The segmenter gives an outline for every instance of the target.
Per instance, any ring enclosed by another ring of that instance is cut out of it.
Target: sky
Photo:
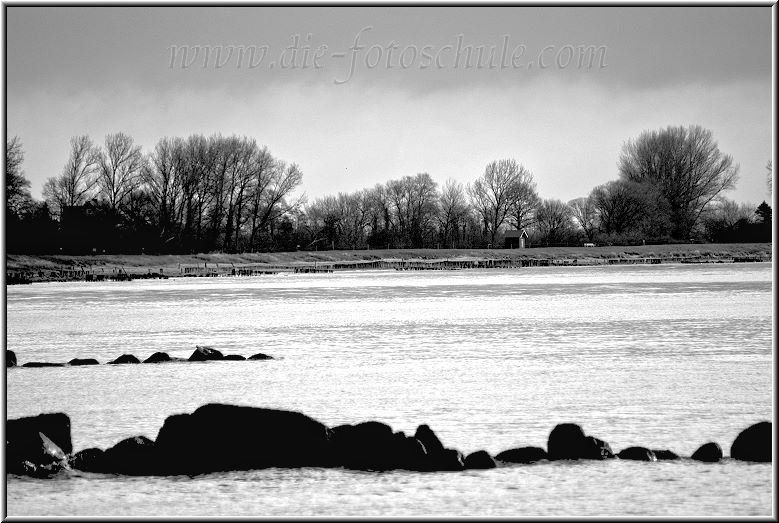
[[[541,197],[568,200],[587,195],[594,186],[618,178],[618,157],[625,142],[650,129],[696,124],[711,130],[720,148],[740,165],[740,179],[727,196],[743,203],[769,200],[765,165],[772,157],[772,102],[771,7],[348,7],[6,7],[6,135],[21,137],[25,152],[24,170],[38,199],[45,180],[62,172],[71,136],[87,134],[101,144],[106,134],[121,131],[131,135],[148,152],[161,137],[219,133],[253,136],[277,157],[300,166],[304,175],[301,189],[310,200],[340,191],[349,192],[425,171],[442,185],[450,177],[466,185],[482,174],[486,165],[495,159],[514,158],[533,173]]]

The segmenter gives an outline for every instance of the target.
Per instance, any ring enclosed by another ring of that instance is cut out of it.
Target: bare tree
[[[6,212],[12,216],[19,217],[29,209],[32,204],[32,198],[29,189],[30,185],[30,181],[24,176],[24,172],[21,166],[24,160],[24,153],[21,140],[16,136],[6,141],[6,203],[7,207]]]
[[[44,198],[54,213],[61,216],[63,207],[82,205],[92,197],[94,189],[97,183],[97,174],[100,167],[100,153],[89,136],[84,135],[71,138],[69,157],[59,177],[49,178],[42,189]]]
[[[570,208],[564,202],[554,199],[545,199],[540,204],[536,212],[537,226],[542,237],[547,244],[556,244],[561,242],[566,239],[567,235],[570,230],[572,217]]]
[[[571,210],[572,216],[582,230],[589,241],[592,241],[597,230],[598,222],[598,215],[592,197],[582,197],[569,201],[568,205]]]
[[[513,196],[518,181],[524,170],[514,159],[504,159],[488,164],[483,175],[477,179],[467,188],[473,206],[480,215],[483,223],[485,233],[489,236],[490,242],[494,245],[496,235],[500,227],[504,224],[513,204]]]
[[[173,241],[176,237],[177,231],[180,227],[181,213],[182,209],[185,160],[184,155],[184,140],[180,138],[170,138],[166,137],[159,140],[155,147],[154,151],[150,154],[142,172],[142,178],[148,190],[151,201],[156,210],[156,220],[160,238],[165,243]]]
[[[100,191],[100,195],[105,198],[111,210],[117,210],[124,199],[138,186],[139,178],[143,165],[143,157],[140,146],[136,145],[131,137],[120,132],[107,135],[105,139],[105,150],[100,152],[97,185]]]
[[[723,191],[733,188],[738,176],[739,167],[733,164],[733,157],[721,153],[710,131],[699,126],[669,127],[662,130],[643,132],[637,139],[627,142],[623,147],[619,163],[620,176],[624,180],[653,185],[668,203],[669,217],[673,226],[672,235],[677,238],[688,238],[704,210]]]
[[[462,219],[468,211],[468,204],[465,197],[465,192],[461,184],[450,178],[445,183],[440,194],[438,210],[439,232],[445,247],[455,247],[459,236],[459,226]]]
[[[509,220],[512,226],[519,230],[527,227],[533,223],[534,219],[534,214],[540,203],[540,199],[537,193],[536,186],[532,173],[519,164],[516,177],[511,186],[509,198],[510,203],[509,208]]]
[[[619,180],[615,180],[599,186],[593,189],[590,198],[598,216],[600,230],[607,234],[622,234],[633,229],[638,228],[647,214],[647,206],[640,184]]]

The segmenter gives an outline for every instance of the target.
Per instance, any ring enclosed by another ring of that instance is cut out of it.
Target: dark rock
[[[618,458],[625,460],[648,461],[657,461],[655,454],[652,450],[643,447],[633,446],[624,449],[617,454]]]
[[[549,460],[568,459],[578,459],[585,435],[583,430],[579,425],[570,423],[565,423],[556,425],[548,437],[547,448]]]
[[[590,436],[586,436],[582,443],[582,448],[580,452],[580,459],[587,459],[598,460],[615,458],[615,455],[608,443],[600,439]]]
[[[7,441],[7,449],[6,456],[8,472],[18,474],[45,476],[55,473],[67,467],[67,460],[65,452],[43,433],[39,432],[22,440],[17,440],[12,443]]]
[[[72,453],[71,426],[69,417],[63,413],[47,413],[31,417],[25,417],[14,419],[8,419],[6,423],[6,435],[7,449],[16,448],[23,449],[30,441],[34,446],[38,445],[38,433],[43,433],[58,447],[66,454]]]
[[[216,361],[224,359],[224,355],[219,351],[211,347],[205,346],[196,346],[196,349],[189,358],[189,361]]]
[[[124,354],[109,362],[109,364],[133,364],[140,363],[140,360],[132,354]]]
[[[279,467],[324,466],[329,464],[328,445],[329,431],[323,424],[298,412],[219,404],[210,404],[199,407],[191,414],[180,414],[168,417],[159,432],[156,441],[156,446],[163,469],[170,474],[184,474]]]
[[[166,353],[164,352],[156,352],[142,362],[144,363],[150,363],[169,362],[174,360]]]
[[[90,358],[83,359],[75,358],[68,362],[68,365],[73,366],[96,365],[100,364],[97,360]]]
[[[703,445],[696,450],[691,457],[691,459],[704,462],[718,462],[722,459],[723,455],[720,445],[715,442],[710,442]]]
[[[258,353],[253,355],[248,358],[250,360],[270,360],[274,359],[273,357],[262,353]]]
[[[378,421],[370,421],[352,425],[343,425],[332,428],[330,432],[330,446],[335,466],[343,466],[350,469],[363,470],[387,470],[398,468],[392,452],[396,443],[395,436],[391,427]]]
[[[245,361],[246,359],[247,358],[241,355],[225,355],[222,360],[235,361]]]
[[[651,450],[655,455],[655,456],[658,461],[665,460],[676,460],[681,458],[677,454],[672,451],[666,449],[662,450],[656,449]]]
[[[68,461],[71,468],[74,469],[87,472],[109,472],[108,462],[105,456],[105,452],[101,449],[97,448],[88,448],[71,455]]]
[[[14,351],[8,350],[6,350],[6,368],[18,366],[17,365],[17,359],[15,354]]]
[[[135,436],[123,440],[105,451],[103,455],[105,472],[129,475],[150,475],[159,474],[164,472],[161,467],[160,456],[156,448],[155,442],[144,436]]]
[[[731,446],[730,453],[731,458],[747,461],[764,462],[772,462],[772,423],[767,421],[763,421],[749,427],[741,432],[736,438]]]
[[[464,459],[463,455],[459,450],[446,448],[441,453],[431,455],[432,466],[430,470],[437,471],[461,471],[465,469]]]
[[[420,441],[424,446],[428,454],[433,455],[443,452],[444,447],[440,440],[428,425],[424,424],[419,426],[416,430],[414,437]]]
[[[464,467],[467,469],[488,469],[495,468],[497,465],[494,459],[484,450],[480,450],[475,452],[474,452],[465,457],[464,462]]]
[[[62,363],[39,362],[28,362],[24,364],[23,363],[22,367],[34,368],[51,367],[62,367],[66,365]]]
[[[530,446],[529,447],[525,447],[510,449],[502,452],[496,455],[494,459],[501,461],[511,463],[531,463],[547,459],[547,453],[543,448]]]

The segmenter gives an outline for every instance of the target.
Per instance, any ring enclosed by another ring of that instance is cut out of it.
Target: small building
[[[506,248],[526,248],[528,243],[528,235],[525,229],[520,230],[507,230],[504,235],[505,239],[505,244]]]

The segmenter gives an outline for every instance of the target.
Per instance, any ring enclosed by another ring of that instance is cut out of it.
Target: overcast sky
[[[514,158],[534,173],[541,197],[566,200],[587,195],[594,186],[617,178],[617,159],[623,143],[643,130],[698,123],[711,130],[721,149],[741,165],[741,177],[729,198],[756,203],[768,198],[765,164],[772,156],[771,7],[642,7],[362,8],[26,7],[7,7],[7,134],[22,138],[26,155],[24,169],[37,199],[46,178],[60,174],[72,135],[88,134],[101,143],[107,133],[125,131],[149,151],[160,137],[218,133],[253,136],[276,156],[302,166],[304,190],[310,199],[339,191],[352,191],[406,175],[427,172],[440,184],[450,177],[467,184],[493,159]],[[203,54],[176,55],[172,64],[172,46],[213,46],[207,65]],[[577,63],[576,46],[599,48],[592,62]],[[230,55],[228,46],[246,46],[240,61],[238,47]],[[296,36],[300,42],[296,57],[290,48]],[[468,46],[474,49],[469,67]]]

